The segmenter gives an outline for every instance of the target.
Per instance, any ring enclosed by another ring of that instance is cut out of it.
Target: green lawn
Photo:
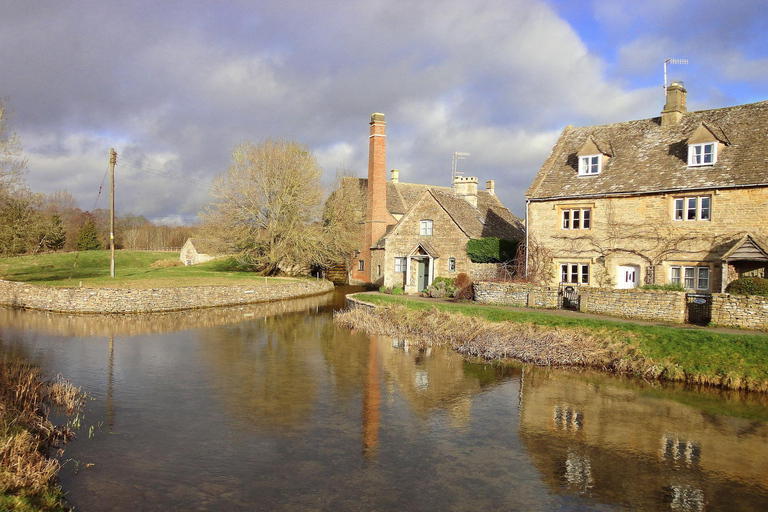
[[[179,253],[143,251],[115,251],[115,278],[110,277],[110,251],[103,250],[72,253],[58,253],[0,259],[0,278],[11,281],[25,282],[43,286],[66,287],[81,286],[86,287],[133,288],[157,288],[181,286],[217,285],[236,284],[240,282],[256,285],[267,283],[286,282],[285,278],[265,278],[242,268],[231,258],[220,259],[197,265],[187,266],[169,266],[179,261]]]
[[[412,309],[428,310],[434,307],[444,311],[479,317],[494,322],[508,321],[554,327],[587,329],[634,347],[638,355],[664,365],[675,365],[690,376],[698,376],[701,382],[718,382],[724,379],[747,379],[751,382],[768,383],[768,334],[726,334],[705,329],[692,329],[618,322],[549,314],[545,311],[518,311],[492,306],[485,306],[468,303],[435,303],[411,300],[402,296],[367,294],[362,299],[375,304],[403,304]]]

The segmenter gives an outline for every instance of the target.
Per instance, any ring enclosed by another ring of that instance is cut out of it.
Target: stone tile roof
[[[768,101],[718,109],[685,113],[679,123],[670,127],[661,127],[661,117],[649,119],[589,127],[566,127],[526,194],[530,199],[549,199],[604,195],[619,195],[691,189],[725,188],[768,184]],[[703,123],[725,146],[718,154],[715,166],[687,167],[687,141]],[[599,148],[610,148],[610,158],[605,159],[601,173],[593,176],[579,176],[576,154],[591,136]]]
[[[484,190],[478,190],[477,195],[478,203],[477,210],[465,200],[455,195],[452,187],[448,187],[407,183],[394,183],[387,181],[387,209],[391,215],[403,215],[427,192],[431,192],[435,198],[470,238],[495,237],[507,239],[521,239],[523,235],[523,225],[521,220],[516,217],[505,207],[497,197]],[[367,190],[367,178],[344,178],[355,181],[362,190]],[[388,228],[383,238],[387,237],[392,228]]]
[[[215,255],[223,254],[226,252],[221,246],[219,242],[211,239],[189,238],[186,243],[190,243],[198,254]]]

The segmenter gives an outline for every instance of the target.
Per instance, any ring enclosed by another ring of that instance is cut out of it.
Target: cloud
[[[208,183],[227,168],[232,147],[242,141],[284,137],[310,146],[330,179],[337,168],[343,166],[363,176],[367,168],[368,122],[373,111],[387,115],[388,167],[401,168],[401,180],[447,185],[453,151],[473,153],[463,164],[482,180],[496,179],[499,196],[515,213],[522,214],[524,192],[565,124],[590,125],[658,115],[664,102],[659,69],[673,42],[692,63],[685,71],[717,82],[710,87],[689,85],[689,105],[705,105],[743,96],[733,84],[747,83],[753,96],[765,82],[765,44],[735,29],[759,4],[745,1],[724,12],[708,0],[704,13],[686,17],[697,1],[631,2],[596,0],[585,11],[557,1],[494,0],[429,2],[376,1],[148,2],[19,2],[7,7],[0,22],[0,43],[5,50],[0,92],[16,110],[14,122],[26,145],[31,188],[44,192],[65,188],[89,209],[112,147],[123,157],[159,172],[128,168],[120,169],[118,210],[160,219],[189,220],[208,200],[207,188],[189,183]],[[766,17],[753,16],[739,25],[751,31]],[[717,63],[717,72],[706,75],[705,58]]]

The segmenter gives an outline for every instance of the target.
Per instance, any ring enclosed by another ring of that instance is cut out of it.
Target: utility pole
[[[115,254],[114,219],[115,215],[114,200],[114,168],[116,163],[117,155],[114,149],[112,147],[110,150],[110,246],[111,252],[110,271],[110,275],[113,279],[115,276]]]

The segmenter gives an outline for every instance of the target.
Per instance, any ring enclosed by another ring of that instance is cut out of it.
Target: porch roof
[[[722,257],[722,261],[768,261],[768,246],[763,242],[755,238],[752,234],[747,234],[735,242]]]

